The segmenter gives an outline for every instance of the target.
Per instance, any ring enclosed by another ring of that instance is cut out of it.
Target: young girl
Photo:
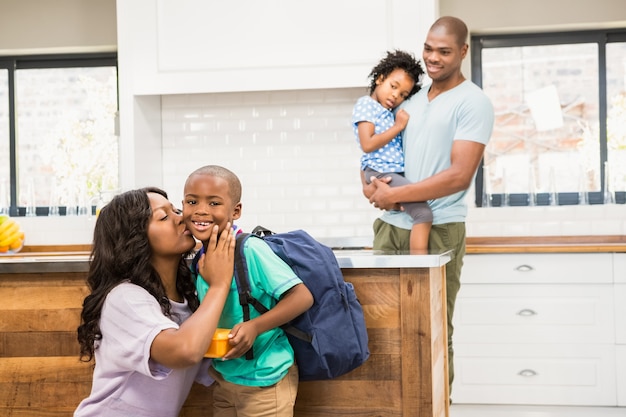
[[[126,192],[117,196],[103,208],[96,221],[91,261],[87,280],[91,293],[85,298],[78,333],[82,360],[89,361],[96,357],[91,394],[79,404],[74,417],[95,416],[173,417],[178,415],[194,381],[212,383],[207,373],[209,361],[201,361],[210,343],[230,287],[233,272],[235,240],[229,228],[218,237],[218,227],[212,228],[206,252],[199,262],[203,277],[210,283],[210,289],[202,303],[198,301],[190,271],[183,256],[195,246],[195,241],[183,222],[181,212],[168,201],[166,193],[156,187]]]
[[[394,187],[410,183],[403,175],[404,169],[403,147],[401,134],[409,119],[409,115],[404,109],[399,109],[394,117],[393,110],[420,89],[420,79],[424,72],[419,62],[410,53],[398,50],[388,53],[372,70],[369,76],[371,83],[369,90],[370,95],[364,96],[359,99],[353,109],[352,120],[355,135],[363,153],[361,160],[362,178],[369,184],[372,177],[382,178],[391,177],[390,186]],[[410,238],[410,253],[427,253],[429,232],[432,222],[432,212],[426,202],[402,203],[403,209],[412,216],[413,222]]]

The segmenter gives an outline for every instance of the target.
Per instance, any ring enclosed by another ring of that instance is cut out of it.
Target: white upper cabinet
[[[353,87],[366,86],[368,73],[388,49],[401,49],[412,51],[419,59],[426,32],[435,18],[435,0],[420,1],[408,0],[318,0],[312,3],[287,0],[237,0],[229,2],[214,2],[203,0],[117,0],[118,44],[120,78],[128,77],[126,87],[131,88],[134,95],[167,94]]]

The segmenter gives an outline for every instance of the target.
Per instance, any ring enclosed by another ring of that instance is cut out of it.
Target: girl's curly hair
[[[128,191],[118,195],[102,209],[96,221],[90,267],[87,278],[87,283],[91,292],[84,299],[80,325],[77,329],[81,360],[90,361],[94,355],[96,342],[102,339],[99,323],[103,306],[109,292],[116,286],[123,282],[128,281],[145,289],[159,302],[163,315],[172,316],[170,303],[160,277],[151,262],[152,252],[148,238],[148,227],[152,213],[148,193],[157,193],[167,198],[167,193],[153,186],[141,189]],[[176,282],[177,290],[185,297],[191,310],[195,312],[199,304],[190,270],[181,253]]]
[[[396,69],[402,69],[414,80],[415,84],[413,88],[410,92],[407,98],[409,98],[420,90],[421,86],[421,82],[424,71],[419,61],[415,59],[414,55],[405,51],[400,50],[388,51],[386,57],[381,60],[371,71],[368,77],[371,81],[369,88],[369,93],[372,94],[376,87],[376,81],[381,75],[383,80]]]

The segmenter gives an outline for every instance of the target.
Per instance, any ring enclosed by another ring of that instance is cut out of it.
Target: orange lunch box
[[[215,358],[222,358],[230,349],[228,334],[230,333],[230,329],[222,329],[218,328],[214,334],[210,345],[204,357]]]

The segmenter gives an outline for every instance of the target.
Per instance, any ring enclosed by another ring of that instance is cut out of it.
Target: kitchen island
[[[334,380],[300,383],[295,415],[301,417],[344,416],[378,417],[448,417],[447,352],[445,286],[445,265],[452,257],[451,253],[409,256],[400,254],[386,254],[369,250],[339,250],[335,253],[346,280],[352,283],[364,310],[369,337],[370,359],[362,366]],[[79,323],[82,301],[87,292],[84,279],[88,266],[88,253],[42,254],[26,251],[13,257],[0,257],[0,296],[3,300],[0,332],[0,415],[37,417],[70,416],[80,400],[88,395],[91,385],[92,365],[79,362],[75,330]],[[211,416],[211,388],[195,385],[180,415],[186,417]]]

